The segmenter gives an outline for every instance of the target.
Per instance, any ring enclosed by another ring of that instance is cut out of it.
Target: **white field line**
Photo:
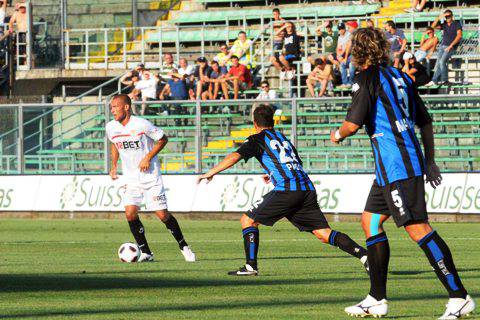
[[[114,240],[110,241],[1,241],[0,245],[20,245],[43,244],[97,244],[114,243],[118,243],[118,241],[112,241]],[[302,242],[315,241],[314,239],[262,239],[261,242]],[[243,242],[243,240],[189,240],[189,242],[196,243],[232,243]],[[448,237],[443,237],[444,240],[452,241],[459,240],[463,241],[480,240],[480,237],[456,237],[452,238]],[[407,238],[388,238],[389,241],[412,241]],[[148,243],[173,243],[176,242],[172,240],[158,241],[153,241],[149,240]],[[359,242],[366,240],[364,239],[353,239]]]

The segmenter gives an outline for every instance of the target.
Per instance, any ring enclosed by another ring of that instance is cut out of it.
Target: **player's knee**
[[[416,242],[420,241],[423,238],[431,232],[434,230],[431,227],[428,222],[424,222],[420,223],[414,223],[406,225],[405,228],[411,239]]]
[[[161,210],[156,212],[157,217],[163,222],[165,222],[169,219],[171,215],[170,214],[167,210]]]
[[[311,232],[318,238],[318,239],[324,243],[328,243],[329,242],[330,232],[331,234],[331,229],[318,229]]]
[[[125,213],[125,214],[127,221],[133,221],[137,219],[138,217],[138,213],[134,211],[129,211],[128,209]]]
[[[246,215],[244,213],[240,219],[240,220],[242,227],[243,228],[252,227],[256,227],[259,225],[255,223],[255,221]]]

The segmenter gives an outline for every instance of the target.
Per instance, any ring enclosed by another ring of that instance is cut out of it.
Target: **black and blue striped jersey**
[[[421,127],[433,122],[411,79],[407,75],[393,67],[381,66],[372,66],[355,76],[352,88],[353,94],[352,103],[345,119],[360,126],[365,125],[366,131],[370,138],[375,162],[375,170],[377,183],[381,186],[400,180],[423,175],[425,171],[425,159],[419,142],[415,134],[414,125]]]
[[[247,138],[237,151],[242,157],[246,161],[254,156],[260,162],[265,171],[270,177],[276,191],[300,191],[315,190],[313,184],[302,166],[302,162],[297,151],[291,142],[279,131],[272,129],[266,129],[261,132]]]

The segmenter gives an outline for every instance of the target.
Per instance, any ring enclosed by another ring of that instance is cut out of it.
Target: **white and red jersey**
[[[115,145],[119,152],[122,165],[123,178],[126,184],[142,184],[154,182],[160,177],[160,164],[156,155],[151,161],[149,170],[145,172],[141,172],[139,168],[139,164],[152,149],[155,142],[159,140],[164,136],[164,132],[160,129],[156,127],[149,121],[132,115],[124,127],[120,122],[113,120],[106,124],[106,133],[109,140]]]

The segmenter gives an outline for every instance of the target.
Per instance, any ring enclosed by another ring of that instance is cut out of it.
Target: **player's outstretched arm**
[[[241,160],[242,156],[238,153],[237,152],[233,152],[225,157],[223,160],[208,172],[207,173],[202,175],[197,178],[197,184],[201,182],[203,180],[207,180],[207,183],[212,180],[213,176],[231,167]]]
[[[344,140],[346,138],[350,136],[355,135],[358,130],[362,127],[354,123],[348,121],[344,121],[342,125],[338,130],[334,131],[332,131],[330,137],[332,142],[337,144]]]
[[[435,162],[434,143],[434,139],[433,128],[432,123],[428,123],[420,128],[421,138],[422,136],[422,142],[424,146],[425,158],[427,166],[426,171],[426,182],[432,184],[430,185],[434,188],[441,184],[442,178],[440,171],[438,167]]]
[[[159,140],[157,142],[153,147],[152,149],[142,160],[139,165],[140,171],[144,172],[149,170],[151,161],[166,145],[168,142],[168,138],[166,135],[162,135],[164,136]]]
[[[119,154],[118,150],[114,144],[112,142],[111,147],[111,161],[112,161],[111,165],[111,169],[109,173],[110,177],[114,180],[115,180],[118,178],[117,173],[117,166],[119,158]]]

